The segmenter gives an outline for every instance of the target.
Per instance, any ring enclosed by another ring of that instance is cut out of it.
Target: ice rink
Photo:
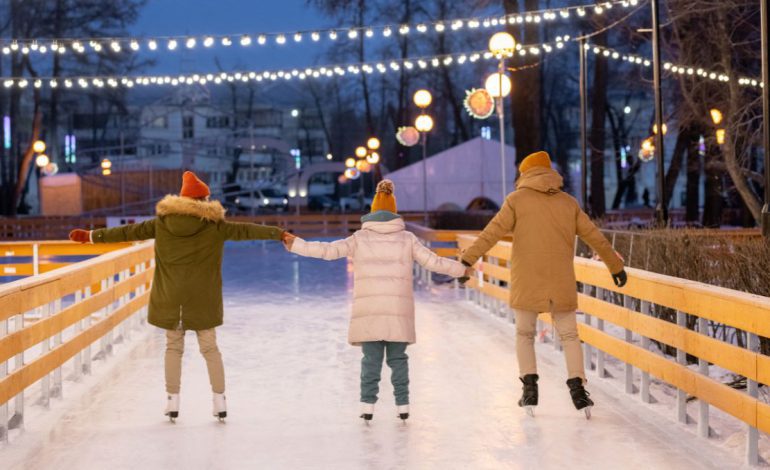
[[[409,348],[412,416],[406,425],[397,420],[387,366],[383,370],[383,381],[373,423],[367,427],[358,416],[358,383],[360,350],[345,343],[352,276],[346,261],[330,262],[303,259],[287,253],[276,243],[255,242],[228,246],[225,262],[225,325],[217,332],[226,367],[229,416],[225,425],[211,417],[211,396],[205,369],[193,333],[187,333],[180,416],[173,425],[162,414],[165,403],[162,362],[164,339],[161,329],[136,342],[130,354],[92,392],[66,404],[67,410],[51,429],[40,429],[29,421],[26,432],[0,452],[0,467],[26,470],[77,469],[420,469],[735,468],[741,459],[703,441],[666,419],[649,415],[638,400],[619,395],[615,388],[594,379],[587,386],[597,404],[589,422],[570,403],[562,357],[550,344],[539,344],[541,391],[540,405],[533,420],[515,405],[520,391],[516,370],[514,327],[465,301],[462,293],[445,285],[417,292],[417,344]]]

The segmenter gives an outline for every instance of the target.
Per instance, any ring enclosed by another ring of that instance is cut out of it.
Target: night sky
[[[323,16],[316,10],[306,5],[305,0],[285,0],[275,1],[253,0],[149,0],[136,23],[131,29],[132,34],[140,36],[147,35],[226,34],[282,32],[334,26],[329,18]],[[148,71],[162,73],[201,72],[217,72],[215,57],[219,58],[225,70],[239,69],[256,70],[272,69],[293,66],[304,66],[323,61],[324,41],[315,44],[305,40],[301,45],[288,43],[284,46],[271,45],[259,46],[254,42],[248,49],[235,44],[229,48],[218,46],[206,49],[199,45],[193,51],[186,51],[182,48],[174,53],[156,53],[146,52],[147,56],[157,58],[157,65]]]

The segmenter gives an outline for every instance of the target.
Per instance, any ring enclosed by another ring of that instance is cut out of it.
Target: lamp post
[[[765,181],[764,190],[764,204],[762,209],[761,218],[762,233],[766,240],[770,238],[770,58],[767,57],[770,52],[770,28],[768,25],[768,17],[770,14],[770,0],[761,0],[761,28],[762,76],[763,87],[762,94],[763,124],[764,160],[764,177]]]
[[[432,103],[432,95],[428,90],[422,89],[415,92],[413,98],[414,102],[421,110],[421,114],[415,119],[415,128],[421,133],[422,141],[422,162],[423,184],[423,200],[424,224],[427,228],[428,224],[427,181],[427,133],[431,131],[433,127],[433,120],[426,112],[426,108]]]
[[[504,98],[510,94],[512,87],[511,79],[505,74],[505,59],[513,56],[516,44],[513,36],[506,32],[497,32],[489,39],[489,51],[499,59],[498,72],[490,75],[486,80],[485,87],[489,93],[496,101],[496,108],[499,120],[501,155],[502,195],[501,206],[507,197],[506,180],[505,143],[505,127]]]
[[[659,228],[665,227],[668,223],[668,203],[665,199],[664,186],[665,186],[664,147],[663,108],[661,85],[661,67],[659,9],[659,0],[651,0],[652,18],[652,38],[653,60],[653,74],[655,109],[655,125],[657,129],[663,129],[663,132],[655,132],[655,147],[658,158],[657,165],[656,185],[657,193],[657,203],[655,211],[656,219]]]

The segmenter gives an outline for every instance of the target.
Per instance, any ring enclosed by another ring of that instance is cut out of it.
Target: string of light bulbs
[[[305,30],[289,32],[210,35],[183,35],[139,37],[58,38],[44,39],[0,39],[0,50],[7,55],[14,53],[28,54],[67,53],[71,51],[78,54],[92,53],[119,53],[125,51],[171,52],[194,49],[200,46],[205,48],[238,46],[245,47],[275,44],[280,46],[293,43],[318,42],[324,39],[335,41],[339,39],[357,40],[358,38],[395,37],[413,34],[421,34],[453,32],[464,29],[494,28],[510,24],[552,22],[558,20],[581,19],[589,14],[601,15],[615,7],[630,8],[639,4],[641,0],[612,0],[590,4],[484,17],[462,18],[412,24],[390,24],[386,25]]]
[[[725,73],[706,69],[702,67],[692,66],[684,64],[678,64],[670,62],[662,62],[663,69],[674,75],[699,77],[704,79],[726,83],[734,79]],[[593,45],[586,43],[584,46],[586,50],[590,50],[596,55],[600,55],[607,58],[615,60],[619,60],[644,67],[652,67],[651,59],[637,55],[623,53],[608,47]],[[761,80],[748,77],[739,77],[736,82],[742,86],[757,87],[761,88],[764,86]]]
[[[480,60],[497,60],[489,50],[400,59],[276,70],[178,74],[179,75],[141,75],[131,76],[97,75],[65,77],[0,77],[3,88],[41,88],[45,86],[52,88],[81,89],[110,87],[108,88],[160,85],[170,85],[217,84],[238,82],[268,82],[328,78],[338,76],[395,72],[402,69],[411,70],[421,70],[476,62]],[[517,44],[516,48],[520,55],[535,55],[544,54],[563,49],[568,42],[575,40],[571,37],[566,35],[557,37],[554,41],[540,44],[528,45]]]

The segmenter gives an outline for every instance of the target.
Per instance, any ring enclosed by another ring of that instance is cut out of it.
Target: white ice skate
[[[405,423],[407,422],[406,421],[409,417],[409,406],[408,404],[406,405],[400,405],[397,407],[398,413],[398,417]]]
[[[360,416],[367,424],[372,420],[373,416],[374,408],[374,404],[365,403],[361,403],[361,412]]]
[[[213,416],[217,418],[220,422],[224,422],[224,420],[227,416],[226,399],[224,394],[214,393],[213,396]]]
[[[165,412],[165,416],[168,416],[171,422],[174,423],[179,414],[179,394],[167,394],[167,404]]]

